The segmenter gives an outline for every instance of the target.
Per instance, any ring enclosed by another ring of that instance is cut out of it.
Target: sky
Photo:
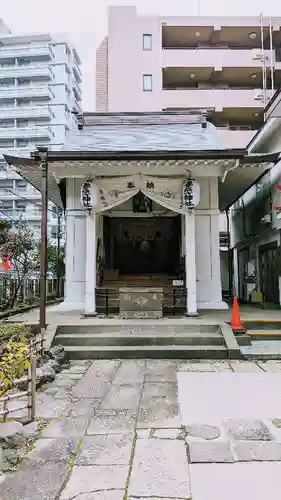
[[[159,14],[163,16],[168,15],[197,15],[199,2],[201,15],[231,15],[235,16],[248,15],[264,15],[281,16],[281,0],[236,0],[231,2],[226,0],[115,0],[108,1],[104,0],[0,0],[0,16],[8,26],[15,34],[48,32],[53,33],[65,33],[76,48],[82,61],[83,85],[83,108],[87,111],[95,111],[95,51],[107,32],[107,9],[109,5],[136,5],[138,10],[142,14]]]

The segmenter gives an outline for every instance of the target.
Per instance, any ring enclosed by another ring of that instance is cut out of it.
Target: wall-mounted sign
[[[184,281],[182,280],[173,280],[173,286],[176,287],[183,287],[184,285]]]

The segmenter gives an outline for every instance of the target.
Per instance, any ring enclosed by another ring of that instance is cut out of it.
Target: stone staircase
[[[166,359],[170,358],[187,359],[239,359],[241,355],[240,349],[231,330],[218,325],[182,324],[172,324],[167,321],[160,323],[149,324],[135,321],[131,324],[89,324],[73,326],[69,325],[59,325],[53,343],[63,345],[71,359],[102,359],[125,358],[132,359],[145,358]]]
[[[275,318],[271,318],[273,319],[267,318],[269,319],[259,319],[245,320],[244,323],[247,330],[247,334],[251,340],[281,340],[281,319]]]

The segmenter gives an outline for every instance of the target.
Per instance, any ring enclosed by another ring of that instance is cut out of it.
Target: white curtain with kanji
[[[155,202],[167,209],[179,213],[185,213],[187,207],[183,205],[183,186],[186,178],[178,178],[158,177],[141,174],[135,174],[137,175],[109,178],[97,178],[93,181],[92,194],[92,213],[98,213],[112,209],[130,199],[140,191],[146,196]]]

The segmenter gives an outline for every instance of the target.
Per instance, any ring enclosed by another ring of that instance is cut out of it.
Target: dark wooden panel
[[[110,228],[106,230],[107,234],[105,242],[107,268],[119,269],[120,274],[174,274],[179,264],[180,254],[180,217],[155,217],[151,218],[115,218],[109,219]]]
[[[274,303],[279,304],[279,289],[278,266],[278,248],[276,242],[259,248],[259,265],[260,287],[262,293],[263,293],[265,301]]]

